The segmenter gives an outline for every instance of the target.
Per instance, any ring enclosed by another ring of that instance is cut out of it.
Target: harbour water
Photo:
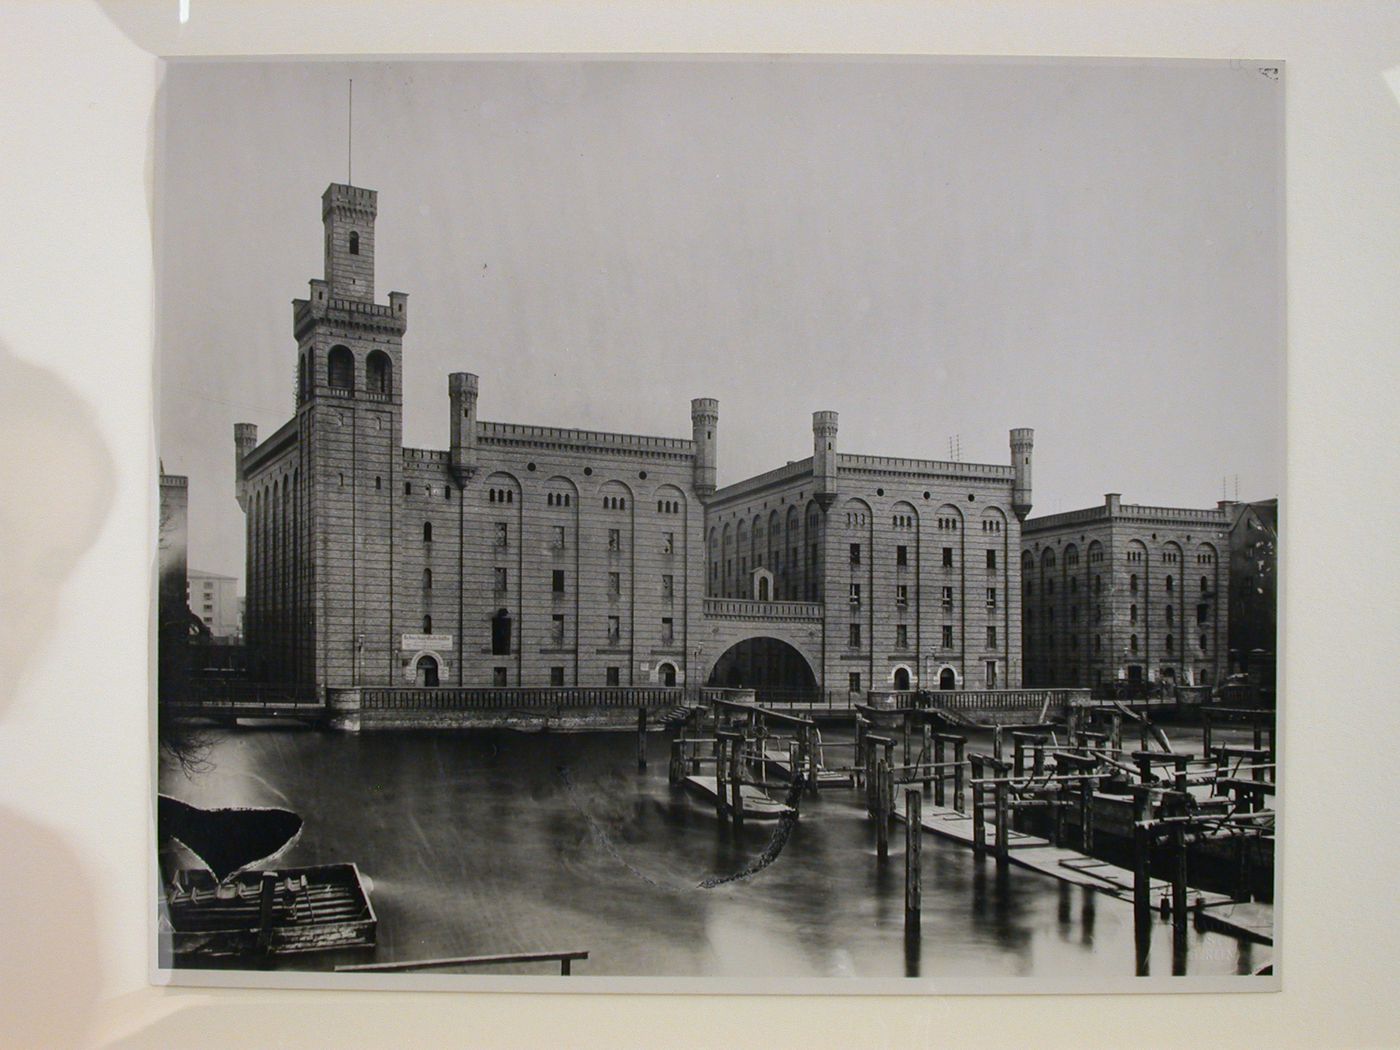
[[[648,771],[638,772],[634,734],[393,733],[342,734],[283,726],[212,730],[205,768],[191,775],[166,762],[160,772],[160,790],[199,807],[278,806],[294,810],[306,820],[302,834],[275,863],[293,867],[352,860],[371,880],[379,927],[374,955],[335,953],[278,958],[278,968],[327,969],[338,963],[577,949],[591,953],[573,972],[587,976],[768,977],[1127,977],[1134,973],[1133,917],[1131,904],[1019,868],[998,879],[994,863],[929,835],[923,840],[923,937],[913,949],[904,940],[903,826],[891,835],[890,858],[877,861],[874,830],[856,790],[835,789],[802,801],[801,819],[778,859],[752,877],[706,889],[701,881],[739,871],[767,845],[775,825],[750,823],[737,838],[705,802],[666,781],[668,736],[650,734]],[[1187,966],[1190,976],[1251,973],[1269,961],[1271,950],[1192,929]],[[1170,926],[1162,924],[1153,936],[1152,973],[1171,974]],[[557,973],[549,965],[493,968],[492,973]]]

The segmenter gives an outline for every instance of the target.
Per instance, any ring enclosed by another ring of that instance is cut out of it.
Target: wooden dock
[[[1273,905],[1261,902],[1240,902],[1232,904],[1225,904],[1216,909],[1202,911],[1196,919],[1201,928],[1223,933],[1256,943],[1272,947],[1274,942],[1274,928]]]
[[[1068,848],[1056,847],[1046,839],[1013,830],[1008,831],[1008,860],[1012,864],[1048,875],[1065,882],[1090,887],[1131,903],[1134,896],[1134,875],[1132,871]],[[974,839],[971,816],[946,807],[930,805],[925,800],[921,816],[923,829],[943,838],[972,848]],[[1201,899],[1207,909],[1231,903],[1229,897],[1216,892],[1192,889],[1193,899]],[[1151,881],[1152,899],[1158,900],[1171,894],[1171,883],[1154,877]],[[904,792],[900,792],[901,804],[896,806],[895,817],[902,822],[905,818],[903,799]]]
[[[763,753],[763,761],[766,769],[783,781],[790,782],[792,776],[791,757],[787,752],[767,748]],[[838,787],[849,787],[854,785],[853,773],[826,769],[819,766],[817,775],[819,788]]]
[[[775,820],[787,813],[793,812],[792,808],[781,802],[776,801],[753,785],[741,784],[743,817],[752,820]],[[688,789],[700,794],[711,800],[717,800],[719,795],[716,778],[712,775],[696,774],[686,776],[682,782]]]

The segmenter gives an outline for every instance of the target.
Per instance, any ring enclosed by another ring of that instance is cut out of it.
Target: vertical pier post
[[[1096,778],[1086,776],[1080,779],[1080,783],[1081,852],[1091,855],[1093,847],[1093,802],[1096,785]]]
[[[996,826],[995,853],[998,868],[1005,868],[1009,859],[1009,786],[1005,779],[1003,770],[998,770],[998,779],[994,791],[994,799]]]
[[[945,748],[942,733],[934,736],[934,744],[933,759],[935,768],[934,789],[933,801],[936,806],[942,807],[945,803],[945,783],[946,771],[944,767]]]
[[[637,747],[637,767],[639,771],[645,771],[647,767],[647,710],[644,706],[638,708],[637,724],[638,728]]]
[[[981,783],[983,775],[983,765],[981,759],[975,755],[971,757],[972,785],[973,850],[976,857],[985,853],[984,799],[984,789]]]
[[[732,825],[735,832],[742,831],[744,818],[742,789],[743,783],[743,737],[730,740],[730,806]]]
[[[965,739],[959,738],[954,743],[954,809],[958,812],[964,812],[964,785]]]
[[[922,793],[916,789],[905,793],[906,816],[905,869],[905,934],[918,936],[921,931],[921,894]]]
[[[1173,975],[1184,975],[1186,970],[1188,905],[1187,868],[1187,854],[1185,826],[1179,824],[1174,827],[1173,842],[1174,851],[1172,873]]]
[[[265,871],[261,873],[259,907],[259,920],[257,942],[260,951],[266,951],[270,948],[273,930],[272,925],[274,905],[278,873],[271,871]]]
[[[1174,755],[1173,760],[1175,777],[1174,786],[1176,791],[1185,794],[1188,789],[1188,763],[1191,756],[1185,755]]]
[[[927,793],[931,790],[934,773],[933,760],[933,754],[931,748],[931,726],[925,721],[921,728],[921,753],[924,759],[922,790]]]
[[[717,816],[722,822],[726,814],[726,741],[724,737],[716,735],[714,748],[716,788],[716,810]]]
[[[1149,825],[1144,822],[1135,822],[1134,829],[1134,923],[1136,966],[1136,976],[1148,976],[1149,966],[1152,921],[1150,870],[1152,833]]]
[[[882,758],[876,765],[876,774],[878,787],[875,819],[877,830],[877,856],[884,861],[888,856],[888,844],[889,818],[887,808],[887,786],[892,775],[888,762]]]
[[[1212,734],[1211,713],[1208,707],[1202,705],[1199,709],[1200,716],[1202,723],[1202,750],[1206,758],[1210,756],[1212,749]]]
[[[999,724],[993,725],[993,758],[1000,762],[1003,756],[1003,727]]]

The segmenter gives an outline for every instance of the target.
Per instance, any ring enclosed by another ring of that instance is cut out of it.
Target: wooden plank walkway
[[[1131,903],[1134,895],[1134,876],[1132,871],[1068,848],[1056,847],[1046,839],[1011,830],[1008,836],[1008,859],[1010,863],[1074,884],[1093,888]],[[949,808],[932,805],[924,801],[921,822],[924,829],[940,837],[971,847],[974,839],[971,816]],[[1193,903],[1199,897],[1208,908],[1228,903],[1230,898],[1223,894],[1192,888],[1191,895]],[[1154,878],[1151,882],[1151,897],[1154,902],[1171,893],[1170,882]],[[987,854],[992,856],[995,830],[991,822],[984,822],[987,833]],[[900,799],[895,808],[895,818],[901,821],[905,819],[902,801],[904,792],[900,792]]]
[[[767,769],[785,781],[791,781],[790,759],[788,753],[767,748],[764,752],[764,762]],[[818,788],[853,786],[853,774],[832,770],[821,767],[818,771]]]
[[[742,784],[741,789],[743,804],[743,814],[745,819],[758,820],[774,820],[793,810],[785,804],[774,800],[757,788],[748,784]],[[688,788],[713,800],[717,797],[716,777],[710,775],[698,774],[687,776],[683,782]],[[726,792],[729,784],[726,780]]]
[[[1272,946],[1274,925],[1272,904],[1261,902],[1240,902],[1202,911],[1197,918],[1202,928],[1224,933],[1267,946]]]

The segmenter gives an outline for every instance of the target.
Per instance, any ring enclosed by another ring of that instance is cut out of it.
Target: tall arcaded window
[[[329,386],[335,389],[353,390],[354,384],[354,356],[346,346],[337,345],[330,350],[327,360],[327,381]]]
[[[392,364],[388,355],[381,351],[375,350],[369,356],[367,360],[367,389],[372,393],[391,394],[392,370]]]

